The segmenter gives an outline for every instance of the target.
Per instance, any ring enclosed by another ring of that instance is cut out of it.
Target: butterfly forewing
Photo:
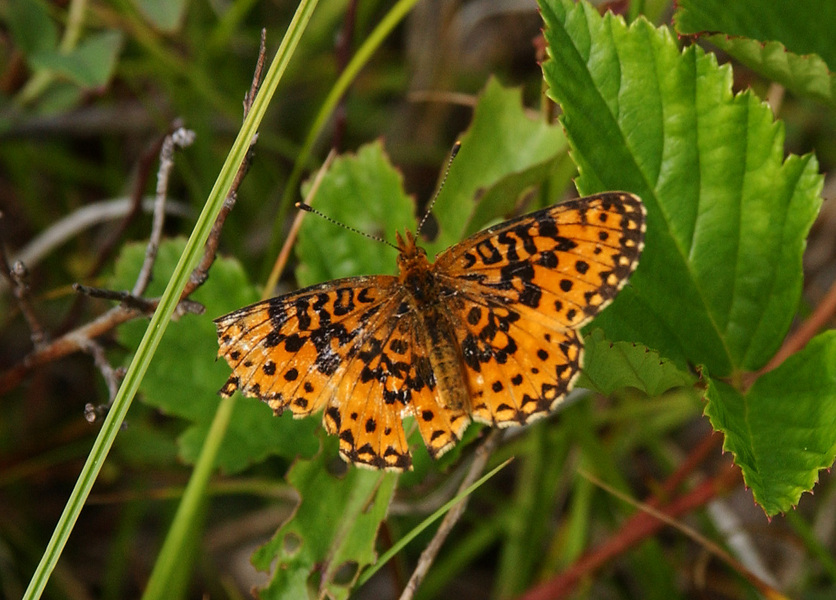
[[[632,194],[616,192],[572,200],[505,222],[475,235],[441,254],[434,266],[436,273],[446,281],[448,286],[476,297],[483,295],[498,298],[507,303],[537,311],[564,328],[581,327],[610,303],[635,268],[643,246],[644,210],[640,200]]]
[[[459,341],[472,401],[472,418],[497,425],[523,424],[551,412],[570,389],[581,369],[583,345],[578,329],[610,303],[635,268],[643,246],[644,209],[638,197],[624,193],[611,193],[569,201],[501,224],[477,234],[441,254],[433,267],[448,293],[450,317],[459,323]]]
[[[295,416],[305,416],[321,409],[335,393],[334,381],[346,367],[345,359],[372,333],[370,325],[390,302],[397,280],[386,275],[343,279],[321,284],[245,307],[215,320],[219,339],[219,355],[226,359],[234,371],[220,393],[229,396],[239,387],[244,395],[262,398],[279,414],[288,407]]]

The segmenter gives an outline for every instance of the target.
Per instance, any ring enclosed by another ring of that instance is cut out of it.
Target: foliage
[[[96,486],[46,589],[46,597],[196,596],[232,597],[256,583],[232,582],[232,550],[258,545],[251,562],[270,577],[258,584],[260,597],[344,597],[400,588],[435,532],[421,521],[450,498],[488,428],[470,426],[463,441],[439,462],[430,460],[412,427],[415,471],[398,476],[344,467],[318,418],[273,417],[265,404],[241,397],[227,404],[215,395],[230,371],[217,355],[213,318],[258,299],[259,274],[271,269],[273,243],[286,235],[285,212],[311,188],[284,187],[323,155],[322,144],[344,148],[324,175],[312,204],[332,219],[393,243],[396,231],[415,230],[442,175],[453,139],[463,142],[422,234],[429,255],[492,223],[561,200],[572,178],[581,195],[620,188],[640,195],[649,213],[646,245],[638,270],[616,301],[585,329],[585,367],[577,388],[555,416],[506,435],[489,466],[515,456],[509,469],[480,485],[416,596],[448,597],[463,583],[487,597],[559,597],[558,588],[593,597],[681,597],[718,592],[689,581],[692,542],[676,536],[631,535],[642,514],[596,487],[581,472],[661,509],[689,502],[701,486],[685,481],[693,472],[717,486],[704,502],[732,491],[756,501],[750,542],[785,538],[806,557],[790,578],[769,584],[794,595],[828,597],[836,588],[833,540],[817,540],[815,524],[834,488],[824,473],[836,459],[836,339],[830,331],[808,336],[806,347],[784,356],[798,323],[825,305],[802,264],[833,148],[833,16],[812,1],[632,2],[626,19],[571,0],[542,0],[531,35],[543,28],[537,70],[533,48],[526,56],[529,71],[494,65],[476,73],[464,63],[470,39],[463,30],[455,59],[442,52],[449,42],[422,45],[423,59],[405,66],[402,42],[438,30],[418,3],[319,3],[261,127],[253,161],[221,238],[224,251],[192,298],[206,309],[171,321],[143,375],[133,378],[140,391]],[[142,148],[178,116],[198,134],[194,147],[177,154],[168,199],[189,216],[168,220],[147,297],[158,297],[178,279],[185,282],[183,237],[216,178],[240,125],[240,99],[248,87],[262,25],[275,44],[293,14],[288,8],[256,3],[118,2],[108,7],[73,1],[65,8],[39,0],[12,0],[0,13],[10,37],[0,105],[0,174],[4,245],[14,249],[90,200],[130,195],[132,172],[143,195],[154,192],[153,166],[143,175]],[[109,395],[91,358],[81,355],[36,368],[5,396],[0,432],[3,562],[0,596],[21,597],[72,486],[94,484],[78,472],[98,429],[79,427],[84,403],[104,404]],[[94,266],[113,226],[77,230],[59,251],[29,262],[34,305],[55,337],[99,317],[109,306],[98,300],[73,308],[69,282],[130,290],[146,254],[148,218],[130,221],[102,276]],[[339,277],[395,271],[396,250],[306,214],[282,290]],[[413,67],[461,59],[444,82],[476,98],[468,110],[450,111],[444,102],[403,104]],[[146,342],[148,322],[139,318],[98,339],[111,365],[132,365]],[[30,351],[28,332],[8,288],[3,288],[2,372]],[[711,579],[743,596],[755,590],[734,571],[762,572],[745,552],[737,565],[710,564]],[[714,511],[701,511],[690,524],[721,545],[731,544]],[[789,90],[777,118],[757,94],[772,83]],[[410,540],[370,582],[357,586],[397,540]],[[707,448],[711,429],[719,432],[736,470]],[[593,562],[611,551],[622,558],[599,572]],[[737,62],[720,66],[712,48],[721,48]],[[673,18],[670,24],[654,25],[640,14]],[[358,48],[359,63],[340,70]],[[136,539],[152,540],[138,557]],[[410,7],[413,20],[394,28]],[[216,541],[240,535],[230,547]],[[79,510],[85,496],[70,495]]]

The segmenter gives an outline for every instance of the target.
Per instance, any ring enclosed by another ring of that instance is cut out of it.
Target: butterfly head
[[[396,236],[397,247],[399,252],[398,261],[399,268],[403,271],[408,268],[421,267],[421,266],[428,267],[429,263],[427,256],[426,251],[417,244],[417,240],[414,234],[410,231],[406,231],[405,237],[398,232]]]

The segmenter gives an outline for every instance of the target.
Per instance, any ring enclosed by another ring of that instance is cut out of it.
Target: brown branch
[[[139,216],[142,210],[143,195],[154,164],[157,160],[166,135],[161,135],[148,147],[139,159],[130,198],[130,209],[117,226],[107,237],[100,247],[95,262],[87,273],[86,279],[93,280],[102,270],[115,251],[118,244],[122,239],[131,223]],[[85,304],[85,295],[77,295],[73,302],[56,330],[56,336],[65,333],[73,328],[82,314]],[[181,127],[178,119],[171,125],[171,130]]]
[[[467,497],[452,508],[445,516],[441,524],[430,542],[421,555],[414,571],[401,595],[399,600],[411,600],[439,552],[445,540],[466,509],[469,498]],[[475,482],[484,470],[488,460],[501,439],[502,429],[493,429],[476,450],[472,465],[459,487],[458,494],[462,493]]]
[[[87,339],[80,342],[83,350],[92,356],[95,364],[102,373],[108,388],[109,396],[108,406],[114,399],[118,391],[121,379],[124,375],[124,368],[113,368],[108,361],[103,347],[98,343],[91,339]],[[85,409],[87,420],[92,422],[90,418]]]
[[[650,504],[636,501],[627,495],[592,475],[581,471],[581,475],[597,486],[648,515],[676,529],[693,540],[708,552],[727,564],[731,568],[744,577],[765,597],[777,600],[786,597],[778,590],[758,576],[716,543],[692,528],[670,517]]]
[[[834,282],[822,300],[816,307],[812,314],[787,338],[782,346],[767,364],[752,377],[750,384],[761,375],[774,369],[781,364],[790,356],[804,348],[811,339],[831,322],[836,314],[836,282]]]
[[[568,597],[582,580],[592,575],[600,569],[641,542],[654,535],[665,526],[664,522],[645,512],[638,512],[625,521],[620,530],[603,544],[583,555],[566,570],[550,580],[531,589],[518,598],[521,600],[552,600]],[[667,504],[659,511],[668,518],[678,518],[691,512],[740,484],[741,480],[741,471],[733,466],[726,469],[719,475],[698,485],[691,490]]]
[[[130,198],[131,208],[118,225],[101,245],[96,261],[87,274],[87,280],[95,278],[101,271],[114,252],[118,244],[122,239],[131,223],[139,216],[142,210],[142,202],[147,183],[151,175],[153,166],[158,159],[166,135],[159,135],[139,159],[136,169],[136,174]],[[171,126],[171,132],[182,125],[177,119]]]
[[[11,368],[0,375],[0,395],[8,391],[18,385],[25,375],[33,369],[42,365],[79,351],[84,351],[86,343],[110,331],[120,324],[145,315],[142,311],[125,307],[120,305],[111,309],[90,322],[50,342],[40,349],[36,349]]]
[[[690,453],[674,472],[664,481],[655,497],[646,502],[651,506],[658,507],[674,495],[679,486],[710,456],[717,447],[721,445],[724,438],[720,432],[711,431]]]

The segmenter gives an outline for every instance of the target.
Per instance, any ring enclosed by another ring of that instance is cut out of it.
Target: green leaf
[[[300,500],[294,513],[269,542],[255,552],[251,561],[258,569],[274,571],[270,583],[258,593],[260,598],[347,598],[360,572],[376,560],[375,542],[380,524],[385,517],[398,478],[394,473],[375,472],[339,464],[340,469],[347,469],[344,475],[336,477],[329,468],[335,460],[336,450],[329,444],[314,460],[297,462],[288,473],[287,480],[299,492]]]
[[[6,22],[16,45],[25,55],[30,56],[40,53],[55,51],[58,45],[58,29],[50,17],[48,8],[42,0],[10,0],[7,6]]]
[[[720,0],[680,0],[675,18],[676,27],[681,33],[721,32],[727,35],[751,38],[762,42],[773,41],[781,42],[789,51],[798,54],[818,54],[829,66],[831,71],[836,71],[836,46],[832,35],[836,28],[836,12],[819,0],[747,0],[736,2],[724,2]]]
[[[747,391],[742,393],[722,381],[711,380],[707,396],[708,402],[705,411],[714,427],[725,434],[724,449],[734,453],[736,463],[741,467],[746,484],[752,489],[755,499],[769,516],[785,511],[796,505],[802,493],[811,489],[818,479],[819,471],[832,466],[836,457],[836,331],[830,331],[816,337],[802,350],[789,358],[778,368],[760,377]]]
[[[785,0],[753,0],[731,3],[714,0],[684,0],[680,2],[674,20],[678,32],[683,35],[709,33],[706,39],[752,69],[781,84],[797,94],[810,96],[831,103],[836,102],[836,46],[833,42],[832,32],[836,26],[836,10],[822,10],[819,0],[804,0],[800,2]]]
[[[66,77],[71,81],[83,87],[99,87],[107,84],[113,73],[123,42],[122,33],[117,31],[108,31],[91,35],[73,50],[66,54],[59,51],[44,51],[32,56],[30,61],[33,67],[51,70]]]
[[[737,370],[755,370],[764,365],[781,344],[799,301],[802,277],[801,260],[806,235],[819,209],[822,180],[813,156],[783,158],[784,129],[752,93],[731,94],[731,69],[718,67],[714,57],[693,46],[681,52],[667,29],[656,30],[642,18],[628,27],[610,13],[602,17],[587,3],[553,0],[541,4],[551,59],[543,65],[550,95],[562,105],[564,123],[580,173],[577,184],[582,193],[625,188],[641,196],[648,210],[646,246],[637,271],[615,302],[596,321],[610,339],[639,341],[680,363],[706,364],[714,376],[726,376]]]
[[[257,300],[257,292],[248,281],[239,264],[233,260],[217,259],[212,268],[211,277],[192,296],[206,307],[205,315],[187,315],[171,323],[140,387],[143,401],[167,414],[187,419],[191,423],[178,441],[181,459],[193,465],[202,446],[219,401],[217,391],[229,375],[228,366],[221,361],[212,361],[217,354],[217,340],[212,318]],[[229,473],[239,471],[271,454],[292,458],[298,455],[312,456],[320,444],[314,433],[318,425],[315,419],[296,421],[288,417],[275,418],[267,405],[257,400],[247,398],[235,403],[235,413],[217,459],[218,466]],[[108,285],[115,289],[131,289],[144,258],[145,244],[132,244],[125,247],[117,262],[114,275]],[[169,240],[161,243],[149,295],[159,294],[183,249],[183,240]],[[119,331],[120,342],[130,348],[135,348],[147,324],[135,321],[123,325]]]
[[[606,339],[602,330],[596,328],[591,335],[585,337],[584,368],[576,386],[594,390],[601,394],[608,395],[628,387],[633,387],[651,396],[657,396],[673,388],[693,385],[697,378],[689,372],[682,370],[671,361],[663,358],[656,352],[640,344],[627,342],[612,342]]]
[[[163,32],[172,33],[179,28],[183,18],[188,3],[184,0],[134,0],[142,15],[151,22],[155,28]]]
[[[514,210],[521,194],[546,180],[558,161],[566,155],[567,145],[561,128],[528,115],[521,103],[521,90],[504,88],[494,79],[490,79],[477,103],[469,129],[461,138],[462,146],[451,167],[449,176],[433,210],[439,229],[439,236],[426,246],[429,256],[433,255],[485,227],[492,221],[504,218]]]
[[[325,176],[313,201],[313,206],[333,220],[394,243],[396,230],[415,229],[412,200],[404,193],[401,177],[386,157],[381,143],[378,141],[360,148],[355,155],[344,155],[336,159]],[[386,245],[366,238],[314,215],[307,215],[300,229],[295,251],[300,261],[296,276],[300,287],[342,277],[395,271],[397,251]],[[302,186],[306,195],[309,184]]]

